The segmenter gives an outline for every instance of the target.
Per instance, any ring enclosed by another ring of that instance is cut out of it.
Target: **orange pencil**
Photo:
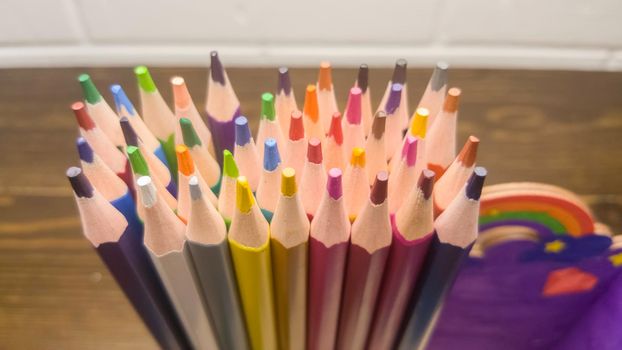
[[[319,114],[318,99],[317,89],[315,85],[307,85],[306,91],[303,112],[304,129],[308,139],[309,138],[314,137],[319,139],[323,144],[325,137],[325,133],[323,124]]]
[[[324,127],[323,132],[327,133],[332,115],[339,110],[337,104],[332,79],[332,70],[330,62],[324,61],[320,63],[319,75],[317,85],[317,94],[319,115],[322,122],[322,126]]]

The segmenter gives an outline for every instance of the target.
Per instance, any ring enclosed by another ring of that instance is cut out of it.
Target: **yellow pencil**
[[[273,283],[270,253],[269,226],[255,202],[246,177],[239,176],[236,183],[236,210],[234,211],[228,238],[247,326],[252,348],[256,350],[265,350],[277,349],[276,325],[274,312],[273,291]]]

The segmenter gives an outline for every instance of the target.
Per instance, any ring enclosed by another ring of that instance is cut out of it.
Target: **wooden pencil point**
[[[248,213],[251,209],[255,202],[248,181],[245,176],[238,176],[236,183],[236,205],[239,211],[243,213]]]
[[[457,158],[459,160],[467,167],[472,167],[475,162],[477,157],[477,153],[480,140],[476,136],[471,135],[463,147]]]
[[[457,111],[461,94],[461,89],[460,89],[456,87],[451,87],[453,88],[450,88],[445,98],[444,104],[443,106],[443,110],[451,113]]]
[[[292,168],[286,168],[282,170],[281,183],[281,194],[284,196],[290,197],[294,195],[297,191],[295,170]]]

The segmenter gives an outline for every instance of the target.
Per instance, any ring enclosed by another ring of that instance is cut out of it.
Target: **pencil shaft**
[[[249,349],[249,344],[242,313],[236,281],[228,245],[226,239],[219,244],[205,245],[189,241],[186,243],[193,261],[202,290],[211,315],[214,320],[214,327],[222,349]]]
[[[429,341],[447,294],[452,286],[462,261],[468,255],[471,245],[465,249],[445,243],[440,242],[437,235],[433,237],[426,259],[422,268],[420,277],[411,299],[410,305],[407,310],[402,337],[398,344],[400,350],[425,349]]]
[[[279,345],[280,349],[301,350],[305,349],[307,286],[307,275],[308,243],[306,242],[290,248],[285,248],[277,239],[271,239],[272,258],[275,292],[275,301],[278,326]]]
[[[348,241],[335,244],[327,248],[323,243],[312,237],[310,237],[310,246],[309,287],[308,318],[307,350],[329,350],[334,348],[338,322],[339,310],[348,245]]]

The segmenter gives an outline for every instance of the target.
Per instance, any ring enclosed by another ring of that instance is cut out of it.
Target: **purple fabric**
[[[240,108],[238,107],[234,113],[230,120],[223,122],[216,119],[207,112],[207,119],[210,130],[212,134],[212,139],[218,162],[222,167],[223,157],[223,151],[226,149],[232,151],[233,153],[235,136],[235,120],[240,114]]]

